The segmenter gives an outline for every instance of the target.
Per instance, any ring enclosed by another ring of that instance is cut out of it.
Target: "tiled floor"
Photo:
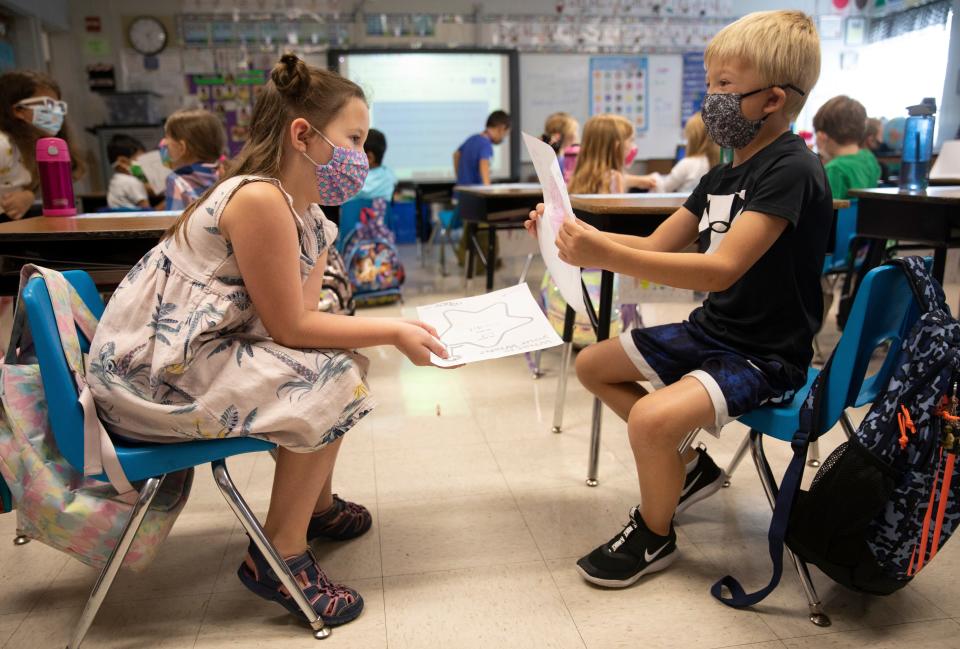
[[[557,350],[544,354],[545,376],[534,382],[520,356],[450,371],[414,368],[392,349],[373,349],[371,383],[381,406],[347,436],[334,479],[337,492],[370,507],[375,526],[366,536],[346,544],[317,546],[317,553],[330,575],[360,589],[367,604],[362,616],[320,643],[281,609],[246,592],[235,577],[246,540],[204,468],[199,470],[191,499],[155,563],[142,574],[121,573],[84,645],[91,648],[381,648],[681,648],[960,647],[960,541],[947,545],[937,561],[910,586],[886,599],[848,593],[814,570],[816,584],[834,625],[822,630],[807,621],[805,602],[795,575],[788,571],[779,590],[754,610],[736,611],[714,602],[707,589],[719,577],[732,571],[750,587],[764,584],[769,571],[765,535],[770,513],[749,460],[736,473],[732,486],[680,516],[678,532],[682,561],[622,592],[600,589],[584,583],[574,570],[575,559],[616,532],[639,495],[623,425],[607,412],[601,451],[601,484],[592,489],[585,486],[591,399],[573,377],[569,384],[563,434],[550,433],[559,359]],[[92,570],[36,542],[13,547],[14,516],[1,516],[0,531],[0,646],[11,649],[62,648],[95,576]],[[378,315],[412,314],[415,306],[463,293],[459,277],[438,278],[435,264],[422,270],[409,249],[406,305],[371,310]],[[238,457],[229,464],[233,477],[258,515],[266,510],[273,464],[268,454]],[[737,423],[728,426],[720,440],[704,439],[719,463],[728,463],[745,430]],[[515,278],[526,242],[514,237],[505,239],[506,267],[499,275],[501,286]],[[647,325],[684,317],[691,304],[653,304],[643,309]],[[787,445],[771,443],[767,448],[777,473],[788,459]],[[824,457],[842,436],[835,430],[820,446]],[[828,331],[822,339],[826,347],[837,335]]]

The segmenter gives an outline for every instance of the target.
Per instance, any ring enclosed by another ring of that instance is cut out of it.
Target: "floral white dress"
[[[109,302],[92,340],[86,376],[103,420],[113,432],[130,438],[161,442],[242,436],[260,437],[295,451],[311,452],[337,439],[374,408],[365,378],[369,360],[354,351],[331,349],[290,349],[272,341],[246,291],[231,245],[219,232],[220,213],[237,189],[248,182],[269,182],[283,189],[276,179],[242,176],[225,180],[189,217],[183,238],[167,238],[146,254],[128,273]],[[313,204],[305,215],[297,215],[287,194],[300,238],[300,278],[305,281],[323,252],[336,239],[337,227]]]

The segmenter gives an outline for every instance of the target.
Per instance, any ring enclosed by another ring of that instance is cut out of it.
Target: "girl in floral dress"
[[[346,540],[368,531],[372,520],[367,509],[331,494],[332,473],[343,434],[373,408],[366,381],[367,359],[352,348],[392,344],[417,365],[428,365],[430,352],[447,356],[433,329],[423,323],[382,318],[360,318],[317,312],[328,246],[336,240],[337,228],[316,204],[340,204],[361,189],[368,166],[363,144],[369,127],[369,111],[361,88],[334,73],[308,66],[292,54],[282,56],[255,107],[247,143],[223,179],[183,213],[166,237],[133,267],[108,304],[91,345],[88,380],[102,417],[115,434],[153,442],[247,436],[269,440],[279,446],[271,500],[264,528],[273,545],[309,589],[315,609],[329,626],[347,622],[359,615],[364,602],[356,590],[330,582],[307,549],[310,539]],[[251,591],[300,614],[252,542],[237,575]]]

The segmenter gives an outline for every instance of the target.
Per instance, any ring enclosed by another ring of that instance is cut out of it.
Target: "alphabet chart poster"
[[[590,59],[590,116],[605,113],[619,114],[629,119],[634,125],[637,132],[645,132],[648,126],[648,60],[646,56],[597,56]]]

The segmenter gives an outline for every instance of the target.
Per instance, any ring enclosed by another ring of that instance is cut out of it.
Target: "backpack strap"
[[[942,286],[933,277],[927,267],[925,260],[921,257],[915,255],[891,260],[886,265],[899,266],[906,276],[922,313],[927,313],[938,310],[950,314],[950,308],[946,301]]]
[[[768,535],[769,553],[773,568],[770,582],[764,587],[749,594],[732,575],[725,576],[711,586],[711,595],[722,603],[735,608],[751,606],[760,602],[776,588],[782,576],[785,538],[793,505],[796,501],[806,462],[808,445],[822,434],[821,405],[826,394],[827,379],[833,359],[832,355],[815,380],[800,412],[799,426],[790,443],[794,454],[779,486],[776,490],[775,504]],[[764,457],[763,470],[772,477],[771,470]],[[723,596],[723,586],[729,590],[730,597]]]
[[[85,364],[77,333],[78,327],[88,339],[92,340],[97,324],[96,318],[70,283],[57,271],[33,265],[25,265],[21,271],[20,294],[32,278],[40,276],[46,284],[66,362],[73,376],[78,392],[78,401],[83,411],[84,431],[84,460],[83,475],[94,476],[106,473],[110,484],[117,490],[119,499],[130,504],[136,501],[138,494],[126,477],[111,439],[97,414],[96,406],[85,377]]]

